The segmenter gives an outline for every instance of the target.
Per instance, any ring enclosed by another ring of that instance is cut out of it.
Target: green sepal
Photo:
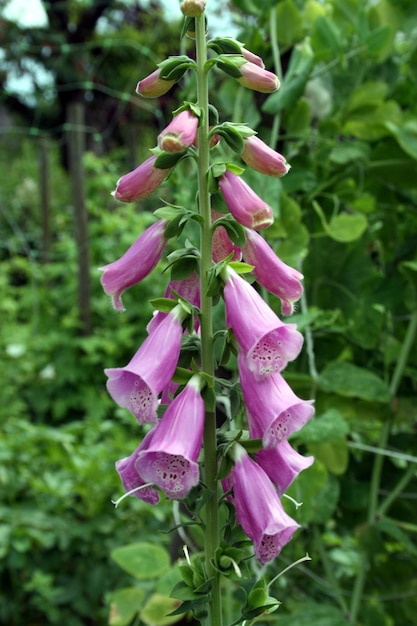
[[[242,616],[244,620],[252,620],[258,616],[264,614],[269,614],[273,612],[278,609],[281,604],[279,600],[270,596],[265,602],[262,606],[258,606],[255,608],[247,610],[246,609],[242,612]]]
[[[185,17],[182,27],[181,32],[181,36],[180,34],[181,39],[185,37],[187,33],[187,32],[191,30],[193,32],[195,32],[195,18],[193,17]]]
[[[232,162],[228,162],[226,165],[227,169],[233,173],[237,175],[241,175],[245,170],[246,169]]]
[[[196,611],[201,607],[206,606],[210,600],[209,595],[204,596],[199,594],[196,599],[183,601],[183,603],[176,609],[167,615],[167,617],[178,615],[192,611],[196,615],[200,615],[201,613]],[[204,611],[204,616],[206,613]]]
[[[153,166],[160,169],[171,169],[186,155],[186,151],[178,153],[170,153],[162,151],[158,154],[157,158],[154,163]]]
[[[168,313],[174,309],[178,305],[177,301],[169,298],[165,298],[161,297],[162,298],[156,298],[149,301],[152,307],[156,310],[166,313]]]
[[[239,223],[229,214],[228,214],[223,217],[219,218],[213,223],[212,227],[213,231],[219,226],[223,226],[226,230],[232,242],[239,247],[243,247],[246,242],[246,235],[245,228]]]
[[[181,112],[188,110],[192,111],[193,114],[201,120],[203,116],[203,111],[201,107],[194,103],[186,101],[184,101],[184,102],[180,107],[173,111],[173,118]]]
[[[216,162],[211,166],[210,171],[214,179],[218,179],[219,178],[226,172],[227,168],[226,164],[222,162]]]
[[[185,247],[181,249],[176,250],[169,255],[168,255],[167,259],[169,263],[166,269],[171,268],[171,276],[172,280],[182,280],[186,278],[194,271],[198,271],[198,267],[199,251],[187,241]]]
[[[214,389],[208,385],[202,390],[201,396],[202,395],[204,401],[205,407],[206,412],[214,413],[216,409],[216,395]]]
[[[218,134],[224,138],[228,146],[235,152],[240,154],[244,148],[244,138],[252,136],[256,134],[254,130],[244,124],[228,122],[225,122],[211,129],[210,135],[214,135]]]
[[[232,38],[215,37],[207,42],[207,47],[215,51],[218,55],[225,54],[229,54],[236,55],[241,54],[243,44]]]
[[[157,65],[160,69],[159,77],[165,80],[172,80],[177,81],[183,76],[187,69],[194,68],[196,67],[196,63],[192,59],[185,55],[180,55],[182,56],[170,57]]]
[[[243,262],[237,261],[232,261],[227,264],[238,274],[243,274],[252,272],[254,268],[254,266]]]
[[[247,62],[245,58],[241,55],[228,54],[222,54],[217,57],[216,62],[216,66],[220,69],[225,73],[234,78],[237,79],[242,77],[242,73],[239,68],[243,64]]]

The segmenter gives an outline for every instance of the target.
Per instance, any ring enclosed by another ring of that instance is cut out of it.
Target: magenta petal
[[[249,367],[258,380],[284,369],[288,363],[297,357],[302,347],[303,337],[297,330],[295,324],[284,324],[249,283],[230,268],[227,268],[226,280],[224,290],[224,298],[226,306],[226,317],[228,326],[231,327],[243,351],[246,355]]]
[[[244,400],[249,412],[247,420],[253,420],[255,424],[250,424],[250,432],[256,432],[256,436],[262,437],[264,447],[269,448],[273,447],[304,426],[314,413],[312,402],[300,399],[292,390],[280,373],[276,373],[258,382],[248,367],[244,354],[239,354],[238,361],[239,374]]]
[[[163,297],[172,299],[176,298],[175,293],[195,307],[200,309],[200,280],[196,273],[192,272],[187,278],[180,280],[171,280],[168,284]],[[167,314],[160,311],[156,311],[147,326],[147,332],[151,333],[156,326],[165,318]],[[197,333],[199,322],[197,316],[195,318],[195,329]]]
[[[223,226],[218,226],[214,231],[212,241],[212,258],[215,264],[223,260],[231,254],[234,254],[231,258],[232,261],[237,260],[241,260],[242,256],[242,250],[232,242],[226,230]],[[211,214],[213,223],[217,219],[223,217],[223,214],[217,212],[212,209]]]
[[[104,370],[108,377],[107,386],[108,392],[118,405],[127,409],[142,423],[155,423],[157,418],[158,395],[169,383],[176,369],[181,346],[182,330],[180,307],[176,307],[169,313],[146,339],[129,363],[124,368],[111,368]]]
[[[170,153],[183,152],[193,144],[196,137],[198,125],[198,117],[189,110],[184,110],[174,117],[170,124],[158,135],[158,145],[161,150]]]
[[[283,156],[271,148],[260,139],[254,135],[244,139],[244,149],[241,155],[242,160],[253,169],[269,176],[277,177],[281,177],[288,173],[290,167]]]
[[[147,433],[138,448],[128,457],[121,459],[116,462],[116,468],[124,487],[127,492],[131,491],[146,484],[136,469],[135,465],[139,452],[144,450],[149,446],[155,427]],[[150,504],[157,504],[159,501],[159,496],[157,491],[151,486],[148,486],[135,492],[130,495],[140,499]]]
[[[122,176],[117,183],[116,189],[113,193],[115,199],[125,202],[132,202],[140,200],[149,196],[160,186],[170,171],[170,169],[163,169],[155,167],[154,164],[158,155],[152,155],[134,170]]]
[[[232,216],[242,225],[257,230],[266,228],[273,223],[273,215],[272,208],[258,196],[244,180],[239,176],[228,170],[219,178],[219,187]]]
[[[245,229],[246,235],[246,242],[243,248],[243,255],[246,262],[254,266],[253,272],[258,283],[281,300],[283,314],[288,315],[292,313],[293,307],[293,303],[299,299],[304,291],[301,282],[303,275],[293,268],[287,265],[282,261],[278,257],[262,236],[250,229]]]
[[[166,220],[159,220],[147,229],[124,254],[124,255],[114,262],[99,268],[103,273],[101,277],[101,282],[105,292],[112,297],[113,304],[116,309],[121,311],[125,310],[121,300],[121,294],[128,288],[142,281],[155,267],[160,259],[168,241],[163,235],[165,230],[166,224]]]
[[[200,394],[201,379],[197,376],[193,376],[182,392],[171,402],[161,420],[155,429],[150,446],[138,455],[136,466],[138,472],[146,482],[151,482],[164,491],[169,498],[178,499],[184,498],[193,486],[197,486],[199,479],[199,467],[197,462],[202,444],[205,411],[204,402]]]
[[[233,481],[234,501],[238,520],[246,534],[254,542],[255,554],[258,560],[263,564],[275,558],[290,539],[299,526],[294,520],[285,513],[277,493],[270,479],[264,471],[242,448],[233,468]]]

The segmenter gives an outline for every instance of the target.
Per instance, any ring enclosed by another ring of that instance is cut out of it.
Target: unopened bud
[[[180,7],[182,12],[184,16],[189,17],[196,17],[200,16],[203,12],[206,4],[205,0],[182,0]]]

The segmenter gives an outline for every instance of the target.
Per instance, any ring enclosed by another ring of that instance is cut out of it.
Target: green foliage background
[[[267,571],[271,577],[307,552],[313,558],[277,580],[272,591],[283,603],[279,611],[257,622],[284,626],[357,624],[375,626],[417,624],[416,466],[417,306],[417,23],[412,1],[308,0],[233,0],[240,41],[264,58],[266,66],[284,77],[279,93],[268,96],[247,92],[235,82],[213,75],[213,95],[223,121],[247,122],[285,155],[293,167],[285,179],[267,181],[248,171],[243,176],[276,211],[276,222],[265,234],[279,255],[304,272],[306,295],[293,318],[307,337],[303,355],[288,371],[288,379],[300,396],[316,398],[316,417],[292,441],[302,452],[314,454],[316,461],[292,486],[289,493],[304,505],[295,512],[290,502],[287,509],[304,527]],[[110,501],[121,492],[113,461],[129,454],[140,438],[136,424],[106,396],[103,368],[126,362],[143,338],[151,310],[147,300],[162,295],[167,278],[159,271],[124,295],[127,312],[117,315],[100,289],[98,267],[121,255],[151,221],[149,210],[157,207],[153,198],[137,207],[118,205],[108,196],[121,172],[130,168],[131,152],[121,147],[99,157],[90,152],[85,155],[91,253],[93,336],[80,337],[76,305],[77,268],[73,217],[67,175],[60,165],[58,146],[50,142],[53,237],[50,263],[42,263],[37,141],[10,132],[1,139],[0,161],[4,175],[0,187],[1,337],[2,361],[0,467],[0,622],[12,626],[65,623],[71,626],[108,623],[107,593],[130,585],[124,596],[113,596],[112,625],[168,623],[153,613],[152,603],[165,607],[168,586],[145,580],[123,560],[110,558],[113,549],[139,540],[170,547],[171,537],[161,533],[173,525],[171,503],[152,508],[131,498],[115,511]],[[165,196],[185,205],[193,200],[189,171],[184,168],[177,171]],[[155,142],[150,126],[155,118],[147,112],[134,118],[139,132],[138,161]],[[112,86],[112,71],[106,74],[109,85],[121,90],[132,74],[132,94],[137,78],[137,62],[120,53],[118,83]],[[241,599],[232,585],[226,588],[226,612],[233,620]],[[138,35],[128,27],[117,36],[134,39]],[[118,615],[117,606],[135,607]],[[181,84],[174,94],[181,101]],[[148,33],[140,33],[142,46]]]

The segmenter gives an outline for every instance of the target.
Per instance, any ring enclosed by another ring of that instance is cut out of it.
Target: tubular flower
[[[161,420],[155,429],[149,446],[144,450],[139,452],[135,466],[140,476],[147,482],[151,482],[159,487],[169,498],[182,499],[187,495],[191,488],[197,485],[199,480],[199,466],[197,462],[202,444],[205,411],[204,402],[201,396],[202,379],[197,375],[192,377],[184,389],[170,404]]]
[[[178,81],[174,80],[167,80],[160,77],[161,69],[157,69],[142,80],[138,82],[136,89],[136,93],[144,97],[155,98],[163,95],[168,92],[173,85]]]
[[[103,273],[101,277],[101,282],[104,290],[112,299],[113,306],[120,311],[125,310],[121,300],[122,293],[128,288],[142,281],[156,266],[162,255],[168,240],[163,236],[166,225],[166,220],[159,220],[148,228],[132,245],[123,256],[114,262],[99,268]]]
[[[135,464],[139,453],[144,450],[149,446],[155,427],[147,433],[138,448],[128,457],[121,459],[116,462],[116,468],[126,492],[131,491],[146,484],[146,483],[138,473]],[[130,495],[138,498],[152,505],[159,503],[159,494],[153,487],[148,486],[141,489],[139,489]]]
[[[153,167],[158,155],[152,155],[134,170],[124,175],[118,180],[115,191],[111,193],[115,199],[125,202],[133,202],[147,197],[153,193],[161,184],[171,170]]]
[[[235,464],[232,470],[234,499],[237,518],[243,529],[254,544],[256,558],[263,564],[274,559],[300,526],[290,517],[284,511],[278,495],[272,482],[264,471],[256,462],[252,460],[243,448],[237,445],[235,452]]]
[[[302,274],[279,259],[272,249],[261,235],[250,229],[246,229],[246,242],[242,250],[245,261],[249,264],[254,266],[253,274],[254,274],[258,283],[281,300],[283,315],[292,315],[294,302],[300,298],[303,292],[303,288],[300,281],[304,278]]]
[[[192,145],[195,141],[198,125],[198,118],[191,110],[184,110],[174,117],[170,124],[158,135],[158,145],[161,150],[170,153],[183,152]]]
[[[174,292],[192,305],[198,308],[200,307],[200,283],[199,278],[196,273],[192,272],[187,278],[180,280],[171,280],[168,284],[164,294],[164,298],[176,298]],[[162,320],[166,317],[167,313],[156,311],[147,326],[147,332],[151,333]],[[198,319],[196,315],[196,332],[198,329]]]
[[[145,340],[130,362],[124,368],[114,368],[106,369],[105,373],[108,377],[107,388],[110,395],[119,406],[128,409],[137,419],[141,423],[154,423],[158,420],[156,413],[158,402],[158,395],[169,383],[176,368],[181,347],[182,329],[182,320],[185,314],[181,306],[176,306],[161,322]]]
[[[248,419],[250,432],[262,437],[264,448],[271,448],[275,446],[305,425],[315,412],[311,401],[306,401],[299,398],[292,390],[279,372],[275,373],[264,380],[257,381],[249,368],[244,356],[241,352],[238,357],[238,367],[243,396],[248,412]]]
[[[248,61],[239,66],[239,69],[242,75],[241,77],[237,78],[237,81],[244,86],[252,90],[263,93],[271,93],[277,90],[280,86],[280,82],[277,76],[273,73],[264,69],[257,64],[249,61]]]
[[[266,228],[274,222],[272,208],[258,196],[244,180],[239,176],[228,170],[219,178],[219,186],[230,212],[236,220],[244,226],[257,230]]]
[[[295,324],[284,324],[265,302],[252,286],[228,266],[222,273],[225,280],[224,295],[227,325],[231,327],[240,346],[249,368],[257,380],[261,380],[266,377],[285,368],[288,362],[294,360],[300,352],[303,342],[303,337],[297,330]]]
[[[294,450],[287,440],[283,439],[282,441],[272,448],[264,448],[255,452],[255,457],[257,462],[263,469],[275,485],[278,493],[281,496],[289,487],[300,472],[312,465],[314,461],[314,456],[304,457]],[[248,420],[250,431],[250,437],[254,439],[262,438],[263,434],[259,426],[249,414]]]
[[[232,242],[226,230],[223,226],[218,226],[214,231],[212,241],[212,258],[215,263],[220,262],[232,253],[234,254],[231,260],[240,260],[242,257],[242,250]],[[212,209],[211,214],[213,223],[217,219],[223,216],[223,214],[217,212]]]
[[[244,149],[241,155],[242,160],[253,169],[265,175],[276,177],[282,177],[289,171],[290,167],[286,160],[282,155],[271,148],[256,136],[253,135],[244,139]]]

